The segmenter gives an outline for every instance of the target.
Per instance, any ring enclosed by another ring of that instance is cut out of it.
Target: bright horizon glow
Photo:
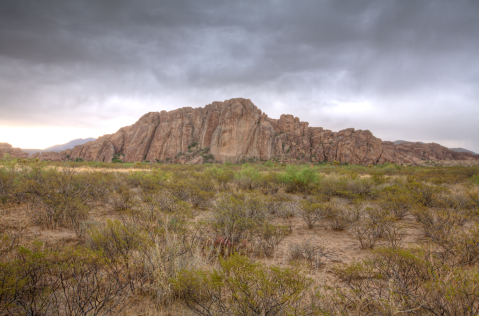
[[[24,149],[44,149],[52,146],[66,143],[75,139],[93,138],[97,138],[106,134],[111,134],[116,132],[122,127],[130,125],[137,121],[139,117],[134,118],[122,116],[114,119],[102,122],[102,126],[90,128],[80,128],[57,126],[0,126],[0,142],[5,142],[10,144],[14,147],[18,147]]]
[[[88,129],[68,128],[62,127],[0,127],[0,133],[2,136],[1,142],[5,142],[10,144],[14,147],[18,147],[24,149],[44,149],[59,144],[63,144],[75,139],[92,137],[97,138],[99,135],[92,134],[92,130]]]

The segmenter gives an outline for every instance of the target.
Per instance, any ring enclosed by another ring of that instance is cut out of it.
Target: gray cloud
[[[447,1],[443,0],[353,0],[289,1],[283,0],[245,1],[164,1],[142,0],[136,1],[0,0],[0,125],[64,125],[96,128],[105,121],[120,115],[139,117],[146,111],[168,110],[183,106],[202,106],[213,101],[239,97],[249,98],[272,118],[284,113],[292,113],[311,124],[336,130],[351,127],[370,129],[376,135],[387,140],[404,139],[445,142],[449,145],[457,144],[479,152],[479,125],[475,122],[479,116],[479,40],[479,2],[474,0]]]

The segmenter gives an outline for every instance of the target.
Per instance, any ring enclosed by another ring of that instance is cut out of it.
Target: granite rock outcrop
[[[15,158],[28,158],[29,156],[29,154],[28,153],[23,151],[19,148],[13,148],[11,144],[5,143],[0,142],[0,159],[5,157],[3,156],[6,154],[7,154]]]
[[[152,162],[201,163],[204,159],[194,160],[194,155],[213,158],[218,162],[229,161],[235,163],[252,160],[268,160],[274,158],[308,162],[335,161],[344,163],[368,165],[388,162],[402,164],[414,164],[426,160],[461,160],[478,159],[471,154],[454,152],[438,144],[403,143],[399,145],[376,138],[369,130],[357,130],[350,128],[336,132],[318,127],[310,127],[309,124],[292,115],[281,115],[279,119],[271,119],[248,99],[237,98],[220,102],[214,102],[202,108],[183,107],[172,111],[151,112],[144,115],[133,125],[121,128],[116,133],[102,136],[95,140],[59,153],[39,153],[32,156],[44,160],[76,160],[110,162],[115,158],[128,162],[148,161]]]

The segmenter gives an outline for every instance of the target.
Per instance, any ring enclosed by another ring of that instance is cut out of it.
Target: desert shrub
[[[384,173],[376,171],[370,174],[372,179],[376,185],[378,185],[386,183],[387,179]]]
[[[368,178],[356,178],[358,179],[353,179],[348,181],[344,180],[346,183],[344,191],[340,192],[343,197],[354,199],[359,197],[363,198],[367,197],[370,193],[372,189],[374,184],[373,180],[372,180]]]
[[[264,165],[267,167],[274,167],[275,165],[275,164],[272,160],[268,160]]]
[[[108,220],[104,225],[97,227],[93,227],[87,231],[87,235],[86,246],[93,250],[101,252],[105,257],[114,262],[120,260],[127,263],[135,251],[143,247],[147,247],[148,241],[147,236],[137,227],[128,223],[123,224],[119,221]]]
[[[294,315],[302,312],[302,305],[306,297],[305,292],[311,285],[312,281],[305,276],[299,269],[282,268],[274,266],[265,266],[259,263],[255,263],[246,257],[234,255],[224,260],[220,259],[218,269],[210,270],[185,270],[180,273],[178,279],[174,280],[175,289],[182,298],[187,307],[199,315]]]
[[[475,208],[475,203],[471,196],[465,192],[451,192],[443,194],[438,196],[435,203],[435,207],[438,208],[451,209],[455,211],[465,210],[469,210]]]
[[[323,245],[309,241],[305,241],[301,243],[293,243],[289,248],[289,261],[305,261],[313,268],[318,268],[324,265],[327,261],[332,259],[333,252],[329,250]]]
[[[315,187],[315,192],[319,195],[323,196],[329,201],[336,196],[341,196],[342,192],[346,192],[347,179],[343,178],[333,177],[327,177],[322,179],[321,179],[320,183]]]
[[[275,196],[271,196],[264,199],[265,206],[267,209],[269,214],[274,215],[283,214],[286,208],[285,203],[291,201],[291,198],[288,197],[284,195],[273,195]]]
[[[192,186],[204,192],[215,192],[216,190],[216,186],[214,181],[211,177],[206,174],[202,173],[193,173],[188,181],[192,184]]]
[[[5,204],[10,201],[14,201],[14,194],[16,190],[17,185],[16,184],[18,175],[12,170],[8,170],[5,168],[0,168],[0,202],[1,204]]]
[[[388,211],[380,207],[376,206],[372,205],[374,206],[366,207],[365,210],[366,215],[367,213],[367,218],[372,221],[373,225],[378,225],[390,219],[390,215]]]
[[[476,174],[474,175],[470,178],[471,182],[477,185],[479,185],[479,174]]]
[[[298,215],[304,220],[308,227],[310,229],[314,228],[318,222],[324,218],[325,218],[325,212],[324,207],[320,204],[316,203],[312,203],[309,201],[302,201],[300,205]]]
[[[356,222],[351,225],[350,229],[353,234],[358,240],[360,244],[360,249],[373,249],[382,233],[381,229],[370,220],[369,219],[365,220]]]
[[[220,236],[229,242],[234,243],[239,243],[244,239],[248,239],[257,225],[262,224],[265,220],[267,211],[265,206],[260,197],[248,195],[235,196],[223,195],[217,200],[216,204],[213,208],[213,212],[212,217],[209,221],[216,236]]]
[[[184,201],[188,201],[192,192],[195,188],[194,187],[189,181],[185,180],[174,179],[174,180],[170,182],[165,185],[165,188],[170,191],[173,196],[174,196],[179,200]]]
[[[236,174],[235,175],[235,181],[239,188],[243,190],[252,190],[254,189],[253,184],[260,178],[260,174],[258,170],[253,166],[247,164]]]
[[[323,206],[325,215],[329,223],[329,225],[332,229],[337,231],[341,231],[347,228],[351,223],[351,217],[349,212],[343,208],[336,204],[329,204]]]
[[[222,168],[218,168],[214,167],[209,169],[206,172],[207,176],[211,177],[218,184],[220,191],[225,191],[229,189],[230,184],[234,179],[235,175],[234,171],[229,168],[224,167]]]
[[[315,169],[307,167],[302,167],[294,165],[289,165],[284,172],[278,174],[278,179],[285,187],[285,191],[288,192],[309,193],[313,188],[314,184],[318,183],[320,179],[319,175]]]
[[[440,193],[446,190],[442,187],[414,182],[407,184],[407,188],[412,194],[417,201],[419,203],[426,207],[434,207],[437,199]]]
[[[406,234],[402,226],[399,225],[391,222],[388,223],[387,222],[382,230],[383,234],[388,243],[388,247],[392,248],[393,249],[397,249],[401,247],[403,241],[406,236]]]
[[[28,191],[30,204],[28,214],[33,222],[43,227],[52,229],[61,226],[75,229],[78,235],[82,235],[82,222],[86,219],[91,208],[95,205],[104,203],[111,189],[106,185],[110,183],[111,179],[103,174],[99,173],[77,173],[75,169],[66,167],[59,171],[53,168],[47,169],[40,167],[33,166],[30,168],[26,167],[23,171],[22,180],[25,184],[23,189]]]
[[[436,210],[424,208],[419,208],[413,213],[417,221],[421,223],[425,236],[429,237],[436,242],[440,242],[446,236],[451,233],[452,229],[456,226],[463,226],[469,217],[468,213],[452,212],[448,210],[441,210],[443,209]]]
[[[419,315],[476,315],[479,311],[479,289],[476,285],[479,280],[479,274],[474,270],[469,271],[450,267],[444,264],[443,260],[435,254],[435,250],[431,250],[427,248],[403,249],[380,248],[374,251],[374,256],[361,262],[351,264],[344,268],[336,268],[336,274],[350,290],[340,290],[345,302],[353,309],[365,314],[383,314],[392,315],[409,311],[413,311]]]
[[[135,194],[130,188],[127,183],[123,182],[117,182],[115,185],[115,195],[113,195],[110,202],[113,207],[114,211],[125,211],[131,209],[136,203],[135,198]]]
[[[277,177],[275,173],[270,172],[265,174],[260,174],[260,176],[256,179],[255,179],[253,183],[253,187],[261,193],[265,195],[269,195],[268,194],[272,195],[277,193],[280,187],[280,185],[277,180]]]
[[[360,199],[354,199],[351,204],[349,204],[347,208],[352,223],[353,222],[360,221],[364,216],[365,203],[364,200]]]
[[[195,208],[196,207],[203,209],[207,209],[210,206],[211,202],[214,197],[214,193],[210,191],[204,191],[197,188],[193,188],[190,193],[189,200]]]
[[[289,227],[282,225],[276,225],[268,223],[257,224],[253,229],[253,232],[250,238],[253,244],[254,248],[256,254],[260,256],[271,256],[279,243],[290,233]]]
[[[293,218],[299,211],[300,205],[301,204],[296,201],[287,201],[289,202],[284,202],[281,207],[277,208],[277,210],[276,215],[281,218],[287,220]]]
[[[152,170],[151,172],[140,171],[136,171],[128,173],[126,177],[126,180],[129,186],[134,187],[138,187],[142,188],[144,192],[154,192],[158,190],[163,187],[167,180],[171,178],[171,175],[166,172],[162,170],[157,168]]]
[[[398,186],[388,186],[381,191],[378,203],[381,208],[386,211],[392,216],[397,219],[401,219],[408,215],[415,207],[417,203],[415,199],[412,198],[407,190]]]
[[[479,263],[479,226],[476,225],[468,229],[463,229],[453,228],[448,231],[450,233],[442,234],[437,238],[432,239],[434,242],[440,245],[450,259],[450,265],[469,265]]]
[[[46,247],[42,243],[35,241],[30,245],[14,247],[1,259],[0,268],[0,313],[8,315],[106,315],[117,314],[128,303],[132,293],[129,289],[129,281],[123,277],[126,271],[126,267],[113,264],[99,254],[83,248],[66,248],[59,252]]]
[[[37,198],[33,201],[30,204],[28,213],[33,224],[49,229],[54,229],[60,226],[74,229],[78,237],[84,236],[84,229],[82,222],[88,218],[88,214],[91,208],[88,204],[83,203],[81,199],[72,197],[65,198],[53,195],[49,198]]]
[[[149,207],[155,208],[161,211],[171,212],[175,213],[177,210],[179,200],[168,190],[161,190],[156,194],[151,196],[150,202],[146,203]]]
[[[201,237],[194,233],[186,233],[178,234],[171,231],[165,231],[165,234],[154,239],[151,247],[146,248],[140,255],[139,259],[142,263],[142,276],[145,281],[142,282],[141,291],[152,299],[159,305],[167,305],[176,300],[176,293],[172,285],[171,279],[177,279],[181,271],[196,269],[205,265],[210,258],[199,253],[199,249],[201,249]]]

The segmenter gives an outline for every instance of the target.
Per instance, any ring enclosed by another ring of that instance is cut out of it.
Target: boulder
[[[185,163],[188,164],[192,164],[199,165],[204,163],[204,159],[203,156],[198,156],[187,162]]]

